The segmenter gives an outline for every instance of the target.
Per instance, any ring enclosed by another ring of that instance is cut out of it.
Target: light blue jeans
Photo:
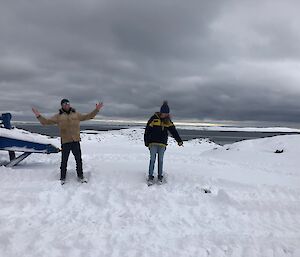
[[[166,149],[166,146],[156,145],[152,145],[149,147],[150,153],[150,157],[149,172],[149,176],[153,176],[154,168],[155,167],[156,155],[158,155],[158,176],[162,176],[163,174],[163,161],[164,153]]]

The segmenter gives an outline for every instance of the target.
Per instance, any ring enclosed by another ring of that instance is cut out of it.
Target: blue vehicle
[[[55,146],[51,144],[37,142],[34,140],[26,139],[26,137],[22,138],[18,138],[14,132],[14,130],[11,125],[10,121],[12,117],[10,113],[5,113],[0,116],[1,125],[0,128],[0,150],[4,150],[9,152],[10,162],[5,165],[7,167],[12,167],[16,165],[33,153],[42,153],[46,154],[57,153],[61,150]],[[24,152],[20,156],[16,157],[15,152]],[[27,135],[32,133],[26,132]]]

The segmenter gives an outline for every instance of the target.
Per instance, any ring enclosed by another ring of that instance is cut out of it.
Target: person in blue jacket
[[[171,134],[177,142],[179,146],[183,146],[183,142],[178,133],[175,126],[170,118],[170,109],[166,100],[164,102],[160,109],[160,112],[156,112],[149,120],[145,129],[144,138],[145,146],[149,148],[150,152],[150,158],[149,169],[148,180],[147,180],[150,185],[154,183],[154,177],[153,175],[156,158],[156,155],[158,155],[158,183],[164,183],[163,170],[163,161],[164,153],[166,149],[168,138],[168,132],[172,133]]]

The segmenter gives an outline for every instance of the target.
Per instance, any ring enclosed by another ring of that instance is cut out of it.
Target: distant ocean
[[[188,140],[200,138],[207,138],[216,143],[222,145],[237,142],[242,140],[260,138],[273,136],[277,135],[300,134],[296,132],[254,132],[232,131],[218,131],[200,130],[192,129],[192,126],[191,129],[177,129],[180,135],[183,140]],[[39,124],[25,123],[16,124],[14,126],[31,132],[46,135],[53,137],[59,136],[59,132],[57,126],[43,126]],[[81,124],[81,130],[87,130],[106,131],[124,129],[138,126],[127,125],[105,124]],[[144,126],[140,126],[138,127],[144,128]]]

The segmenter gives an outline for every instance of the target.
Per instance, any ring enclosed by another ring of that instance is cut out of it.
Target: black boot
[[[147,181],[148,186],[155,184],[154,183],[154,176],[150,176],[149,174]]]
[[[165,180],[163,176],[161,175],[158,176],[158,181],[157,182],[158,184],[162,184],[165,183]]]

